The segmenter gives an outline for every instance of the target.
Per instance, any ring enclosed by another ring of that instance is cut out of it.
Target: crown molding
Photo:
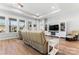
[[[28,11],[23,10],[25,9],[14,7],[16,6],[13,6],[1,5],[5,7],[4,9],[8,7],[11,8],[16,9],[16,10],[21,12],[24,16],[29,17],[34,19],[38,19],[47,18],[48,16],[52,16],[51,15],[61,11],[61,9],[58,9],[47,14],[38,16],[38,15],[32,13]],[[13,11],[13,10],[12,9],[12,11]]]

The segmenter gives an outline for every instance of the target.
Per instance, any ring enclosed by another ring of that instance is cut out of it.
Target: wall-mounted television
[[[49,25],[49,31],[59,31],[59,25],[58,24],[56,25]]]

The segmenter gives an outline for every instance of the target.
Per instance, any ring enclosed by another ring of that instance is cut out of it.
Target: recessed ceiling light
[[[55,9],[55,7],[53,6],[50,8]]]

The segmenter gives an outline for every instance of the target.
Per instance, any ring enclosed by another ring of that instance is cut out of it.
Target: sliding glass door
[[[9,32],[17,32],[17,20],[13,18],[9,18]]]
[[[25,20],[19,20],[19,30],[23,30],[25,26]]]

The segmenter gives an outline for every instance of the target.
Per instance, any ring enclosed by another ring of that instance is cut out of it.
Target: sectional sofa
[[[31,46],[35,49],[39,51],[39,52],[43,54],[47,54],[48,52],[48,42],[46,40],[44,33],[40,31],[22,31],[21,34],[23,40],[26,44]]]

